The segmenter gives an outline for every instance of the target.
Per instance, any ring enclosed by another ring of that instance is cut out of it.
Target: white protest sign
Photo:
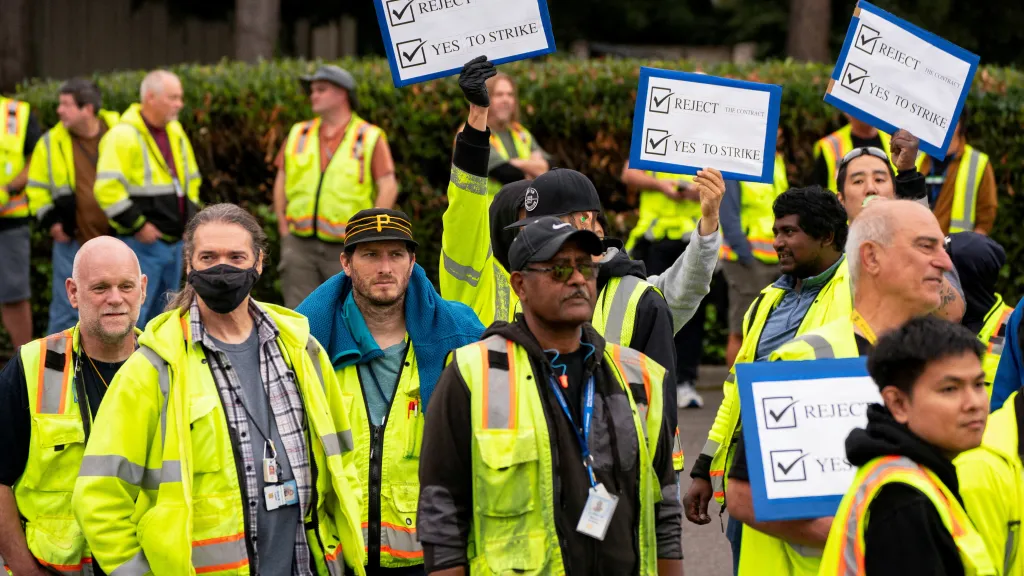
[[[491,62],[498,64],[553,52],[555,47],[546,0],[374,0],[395,86],[403,86],[458,73],[466,62],[485,54]]]
[[[755,516],[760,521],[828,516],[834,513],[856,474],[856,468],[846,459],[845,442],[853,428],[863,428],[867,424],[866,410],[869,405],[882,402],[878,387],[866,372],[864,358],[847,360],[759,363],[736,366],[741,395],[741,412]]]
[[[920,149],[935,158],[944,158],[977,67],[980,57],[892,15],[862,0],[854,12],[845,42],[826,90],[825,101],[861,120],[891,133],[902,127],[921,139]]]
[[[699,74],[641,67],[629,162],[631,168],[678,174],[696,174],[698,170],[708,167],[720,170],[725,178],[744,181],[773,182],[775,149],[782,88],[778,86],[729,79]]]

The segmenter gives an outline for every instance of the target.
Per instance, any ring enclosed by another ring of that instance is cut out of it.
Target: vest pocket
[[[520,516],[534,510],[536,506],[535,491],[538,485],[538,453],[534,430],[479,430],[475,432],[475,438],[480,457],[485,467],[477,472],[475,479],[476,487],[474,497],[475,505],[481,514],[500,518]]]
[[[84,536],[73,517],[41,516],[25,525],[25,535],[28,546],[35,556],[49,564],[64,566],[76,566],[80,563],[86,544]]]
[[[221,469],[222,465],[220,453],[222,431],[218,417],[220,404],[219,398],[208,395],[192,397],[190,408],[190,426],[193,457],[192,462],[194,473],[204,473],[215,472]],[[262,448],[257,449],[254,443],[254,454],[261,454]]]
[[[32,416],[36,426],[32,433],[38,443],[39,467],[28,467],[38,469],[38,477],[26,479],[32,487],[40,491],[61,492],[72,492],[78,474],[84,451],[85,436],[80,416],[76,414],[37,414]]]

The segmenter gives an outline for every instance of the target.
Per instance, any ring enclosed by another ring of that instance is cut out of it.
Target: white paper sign
[[[693,174],[706,167],[717,168],[729,180],[772,182],[774,173],[776,134],[782,89],[778,86],[720,78],[706,75],[642,67],[640,75],[630,155],[630,166],[638,169],[681,174]]]
[[[979,61],[978,56],[890,14],[862,0],[855,11],[845,42],[826,92],[825,101],[876,127],[892,132],[902,127],[921,139],[921,150],[939,159],[944,157]]]
[[[477,56],[485,55],[495,64],[526,58],[555,51],[555,47],[546,0],[374,0],[395,86],[402,86],[459,73],[464,64]]]

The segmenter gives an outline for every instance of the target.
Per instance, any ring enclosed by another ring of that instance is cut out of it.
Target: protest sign
[[[882,402],[877,386],[867,373],[865,358],[792,362],[761,362],[736,365],[737,383],[740,395],[742,424],[755,518],[760,521],[823,517],[833,515],[855,476],[856,468],[846,459],[845,440],[854,428],[862,428],[867,424],[866,410],[868,405]]]
[[[517,0],[511,3],[493,0],[374,0],[375,6],[394,83],[398,87],[458,73],[466,62],[484,54],[491,62],[498,64],[553,52],[555,47],[546,0]]]
[[[945,40],[892,15],[862,0],[854,12],[845,41],[828,85],[824,100],[855,117],[891,134],[898,129],[906,129],[920,139],[920,149],[935,158],[944,159],[979,61],[979,57]]]
[[[678,174],[696,174],[698,170],[708,167],[720,170],[727,179],[772,183],[774,175],[775,147],[782,91],[780,86],[728,79],[700,74],[641,67],[633,125],[633,131],[629,162],[631,168]]]

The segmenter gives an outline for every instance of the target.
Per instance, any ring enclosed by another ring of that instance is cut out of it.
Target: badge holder
[[[272,511],[282,507],[294,505],[299,503],[297,491],[297,485],[294,479],[279,484],[279,469],[276,448],[269,440],[265,445],[263,463],[263,472],[265,485],[264,490],[265,504],[268,511]],[[269,448],[270,457],[267,456]]]
[[[603,484],[599,483],[590,488],[588,498],[577,527],[577,531],[600,541],[604,540],[611,519],[618,503],[618,497],[607,492]]]

